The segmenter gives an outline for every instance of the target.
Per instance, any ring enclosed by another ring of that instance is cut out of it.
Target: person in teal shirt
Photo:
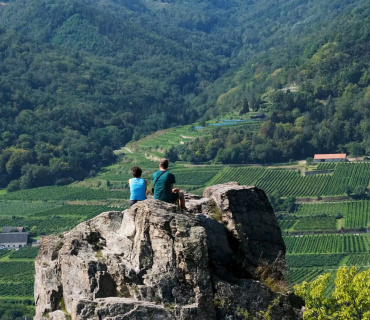
[[[181,191],[180,193],[178,188],[174,188],[173,186],[176,181],[174,175],[168,171],[169,161],[164,158],[159,161],[159,170],[154,173],[152,179],[153,177],[153,183],[154,191],[153,195],[154,199],[155,199],[171,203],[176,202],[174,201],[179,200],[179,206],[185,210],[185,202],[184,195]]]

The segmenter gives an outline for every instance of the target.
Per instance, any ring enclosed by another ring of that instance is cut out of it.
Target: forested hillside
[[[115,1],[9,0],[0,4],[0,187],[8,187],[8,191],[46,185],[63,184],[92,175],[103,165],[114,161],[113,151],[129,141],[166,127],[219,117],[226,113],[243,114],[251,110],[265,112],[270,118],[262,124],[260,132],[250,132],[244,128],[222,130],[213,136],[183,146],[174,152],[192,161],[215,159],[224,162],[273,162],[310,156],[314,152],[349,151],[360,155],[368,152],[370,125],[369,57],[370,47],[369,4],[364,0],[350,1],[330,0],[310,1],[252,1],[194,0],[185,2],[177,0],[167,2],[144,0]]]
[[[226,75],[216,82],[218,88],[213,88],[213,92],[217,91],[215,107],[208,109],[205,119],[213,118],[223,112],[233,109],[242,114],[252,111],[266,112],[269,116],[258,133],[238,128],[221,128],[211,136],[177,148],[178,157],[185,160],[196,161],[216,160],[225,163],[269,163],[312,157],[314,153],[323,153],[346,152],[353,156],[359,156],[370,153],[370,34],[370,5],[360,1],[334,2],[317,1],[295,6],[293,12],[283,5],[271,10],[275,19],[285,17],[287,22],[297,21],[288,29],[282,26],[271,36],[268,50],[259,50],[257,54],[247,55],[264,43],[262,35],[255,45],[244,44],[238,52],[238,58],[245,57],[245,62],[230,76]],[[260,25],[255,30],[257,34],[266,29],[261,23],[261,18],[256,20]],[[294,1],[284,2],[286,6],[291,5]]]

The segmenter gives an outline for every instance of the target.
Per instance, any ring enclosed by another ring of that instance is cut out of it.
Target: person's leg
[[[186,209],[185,205],[185,201],[184,194],[183,192],[179,192],[179,199],[178,197],[179,203],[179,207],[183,209]]]
[[[186,209],[185,205],[185,201],[184,194],[183,192],[175,192],[177,193],[172,193],[172,198],[169,202],[174,204],[178,204],[179,207],[183,209]]]
[[[130,207],[139,201],[137,200],[129,200],[129,205]]]
[[[177,191],[176,193],[172,193],[171,196],[171,200],[169,201],[170,203],[179,205],[178,201],[179,199],[179,194]]]

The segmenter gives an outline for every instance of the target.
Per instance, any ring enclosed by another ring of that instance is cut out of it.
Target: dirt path
[[[157,162],[161,159],[159,157],[152,155],[144,154],[146,155],[144,155],[146,159],[156,162]]]
[[[340,230],[342,228],[343,224],[343,218],[339,219],[337,221],[337,229]]]
[[[115,150],[112,152],[116,155],[120,155],[120,154],[128,152],[129,153],[133,154],[134,152],[130,149],[127,147],[122,147],[122,148]]]
[[[194,137],[187,136],[183,135],[179,135],[184,139],[192,139],[193,140],[197,138]]]
[[[123,149],[132,154],[133,154],[133,151],[127,147],[123,147]]]
[[[302,171],[304,168],[302,166],[298,165],[288,165],[282,166],[276,165],[278,166],[267,166],[268,169],[280,169],[291,170],[295,170]]]
[[[348,200],[348,197],[346,196],[332,196],[328,197],[324,197],[320,200],[313,198],[297,198],[296,201],[297,204],[304,203],[315,203],[330,202],[343,201]]]

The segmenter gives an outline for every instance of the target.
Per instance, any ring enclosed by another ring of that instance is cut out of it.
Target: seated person
[[[175,182],[175,176],[168,171],[168,167],[169,163],[167,159],[164,158],[159,161],[159,170],[153,174],[153,180],[154,192],[153,196],[155,200],[156,199],[171,203],[176,202],[174,201],[179,200],[179,206],[183,209],[185,209],[185,202],[184,195],[181,191],[180,193],[178,188],[172,188]]]
[[[141,178],[142,171],[139,167],[135,166],[131,168],[131,172],[134,178],[129,179],[130,192],[130,196],[129,205],[131,206],[137,202],[140,201],[145,200],[146,198],[147,181],[145,179]]]

